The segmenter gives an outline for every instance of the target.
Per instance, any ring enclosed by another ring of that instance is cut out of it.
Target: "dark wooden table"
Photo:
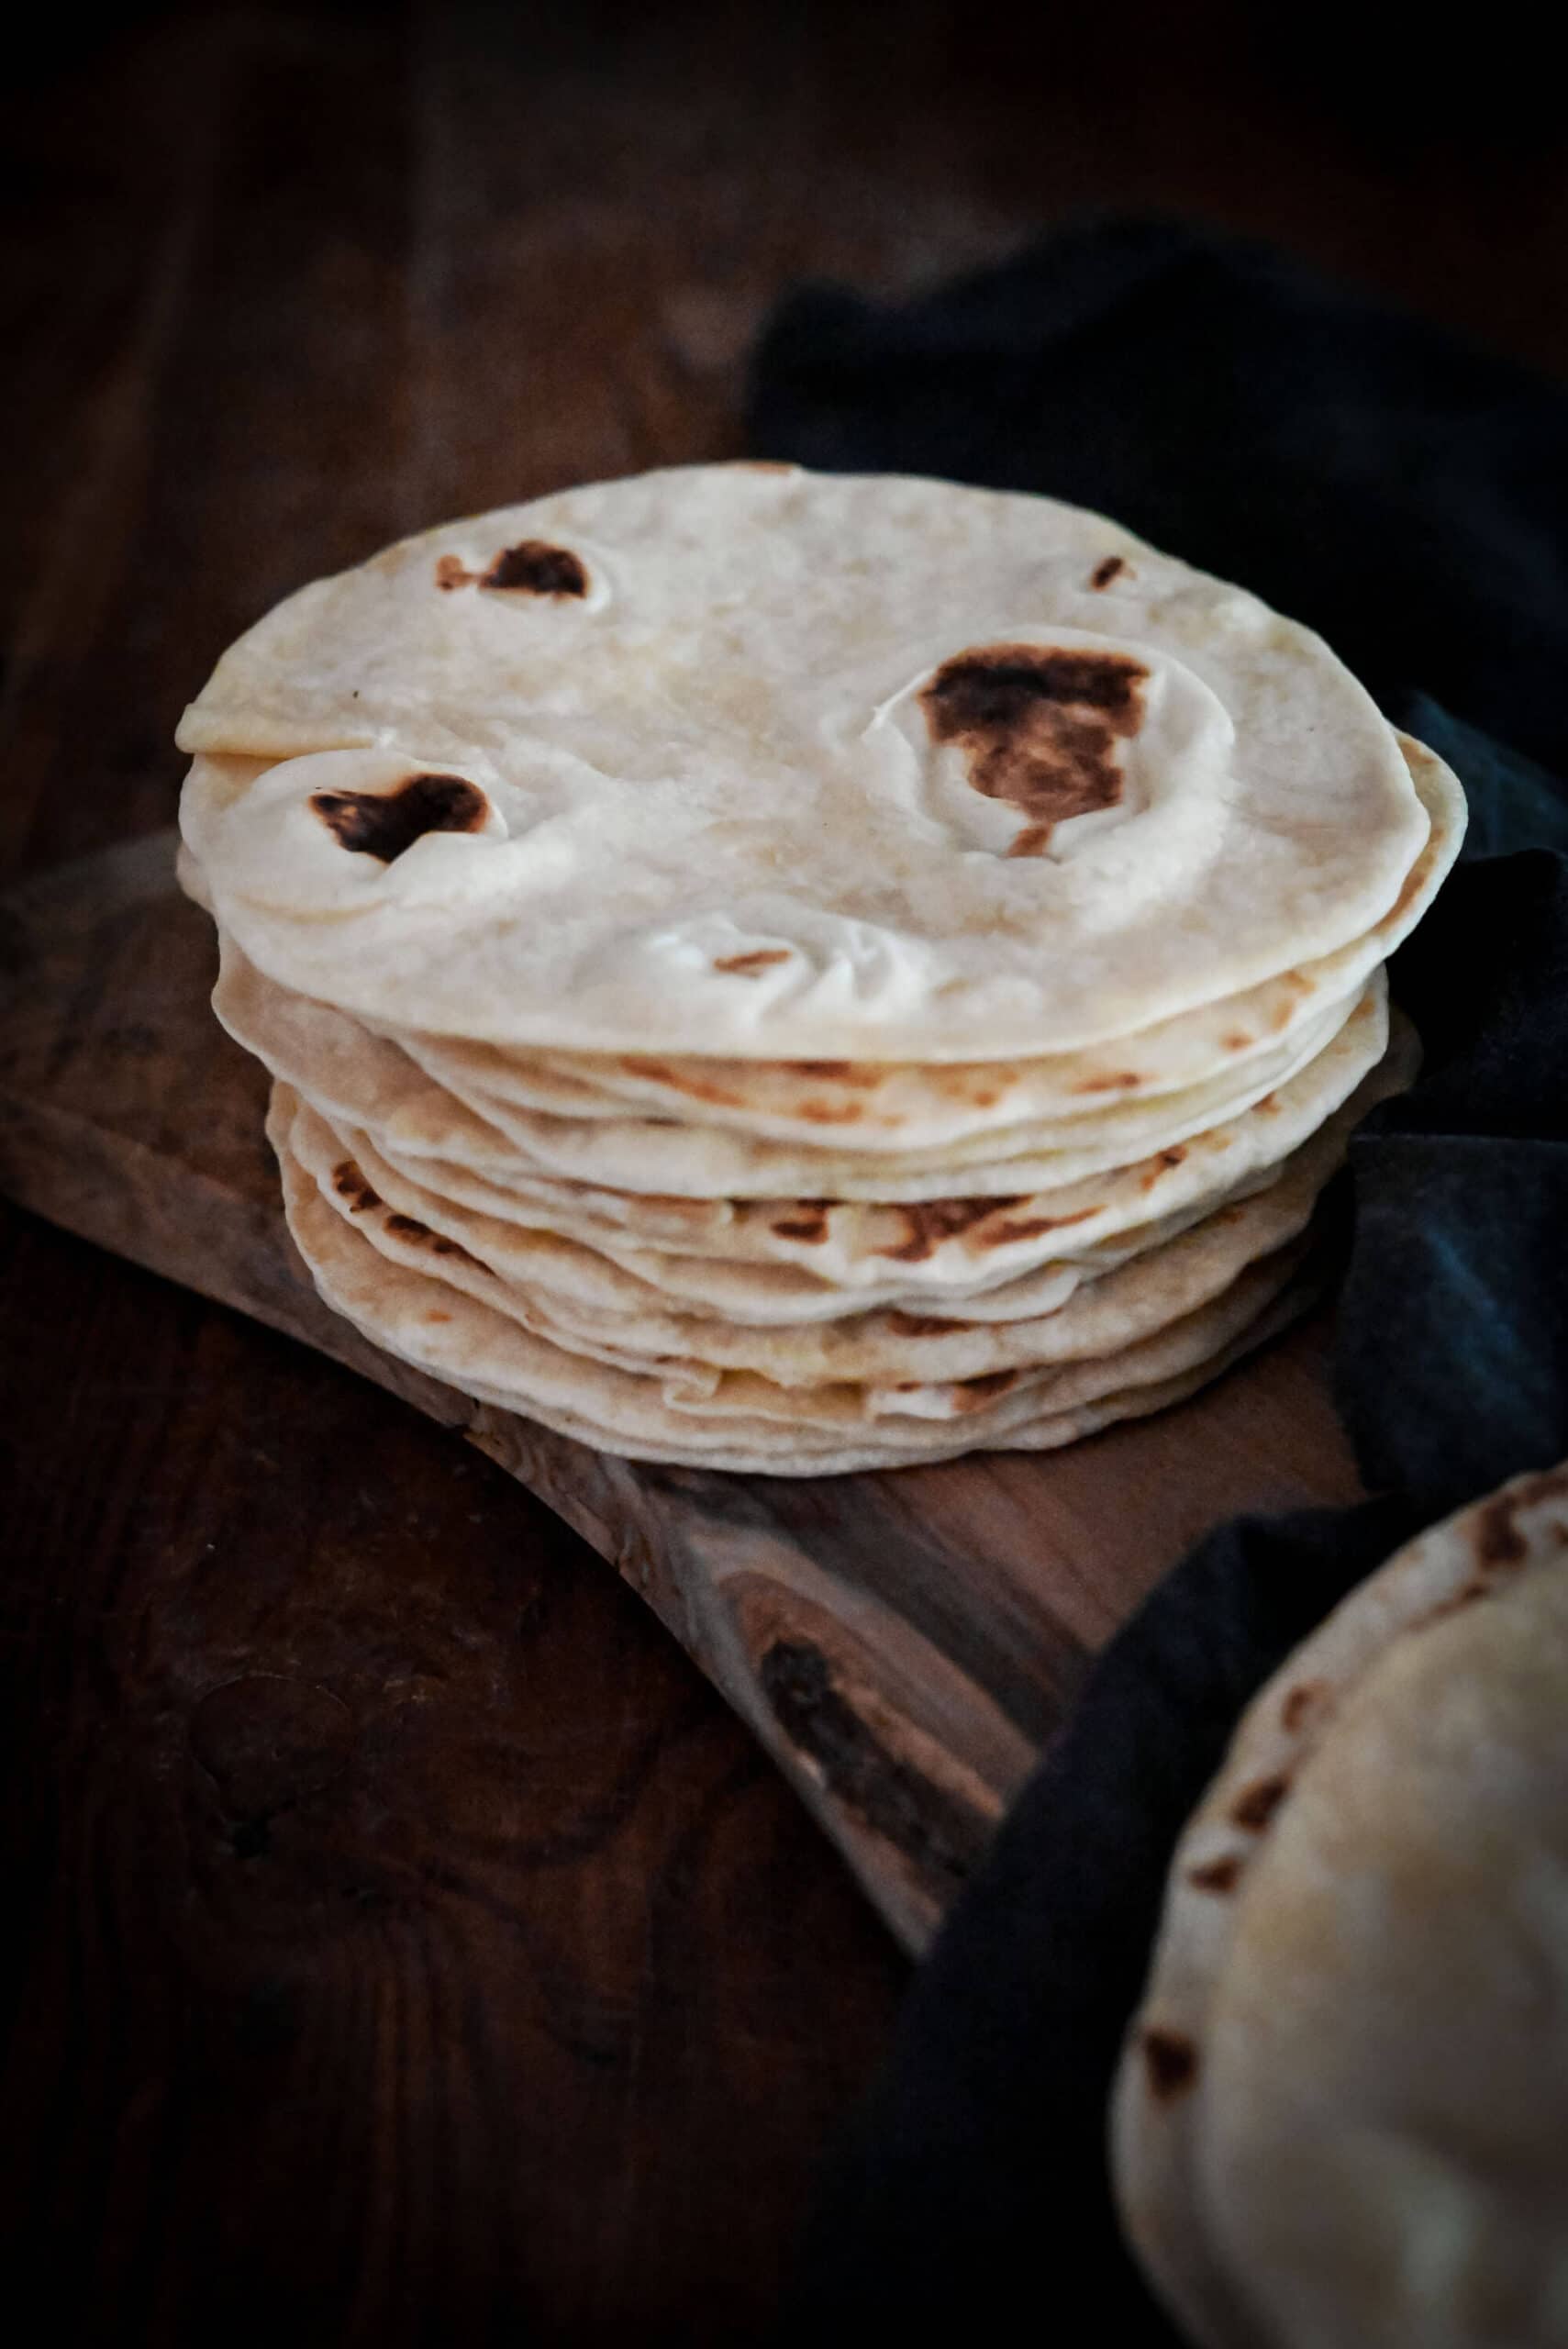
[[[75,2343],[410,2343],[753,2338],[776,2294],[815,2160],[884,2048],[903,1968],[846,1873],[716,1697],[607,1569],[515,1484],[377,1391],[256,1328],[12,1213],[0,1226],[4,1806],[0,2218],[9,2302],[43,2279],[51,2334]],[[1348,7],[1299,55],[1243,6],[1035,15],[1027,32],[956,7],[611,6],[177,10],[133,23],[85,55],[75,26],[49,24],[5,117],[7,528],[1,535],[0,874],[31,869],[168,820],[179,782],[172,724],[227,640],[292,585],[443,516],[601,473],[733,451],[741,358],[770,300],[805,273],[897,289],[1006,250],[1026,228],[1089,201],[1178,202],[1266,232],[1551,366],[1568,363],[1562,258],[1568,177],[1526,77],[1426,45],[1393,72],[1357,52]]]

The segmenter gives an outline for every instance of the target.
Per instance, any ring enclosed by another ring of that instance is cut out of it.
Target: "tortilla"
[[[1272,980],[1361,941],[1394,908],[1431,828],[1393,736],[1366,693],[1313,634],[1092,515],[1040,498],[921,481],[717,465],[589,486],[431,531],[292,596],[230,649],[180,727],[183,749],[261,769],[193,769],[181,818],[222,926],[273,983],[392,1029],[536,1051],[709,1053],[748,1060],[988,1061],[1095,1047]]]
[[[1184,1370],[1169,1366],[1195,1350],[1188,1330],[1164,1331],[1086,1377],[1073,1365],[1053,1391],[1073,1397],[1071,1408],[1052,1408],[1052,1386],[1044,1376],[1017,1391],[976,1396],[970,1409],[940,1416],[917,1409],[895,1417],[879,1410],[879,1397],[849,1388],[795,1397],[746,1373],[686,1383],[677,1364],[670,1382],[603,1355],[575,1351],[452,1286],[450,1260],[432,1257],[440,1273],[407,1266],[380,1253],[353,1222],[334,1213],[288,1145],[293,1102],[280,1086],[268,1128],[279,1158],[290,1230],[324,1298],[381,1348],[450,1382],[476,1400],[513,1410],[625,1456],[788,1475],[827,1474],[950,1458],[979,1447],[1046,1450],[1178,1399],[1285,1325],[1315,1295],[1315,1278],[1299,1251],[1246,1271],[1229,1305],[1198,1326],[1211,1341]]]
[[[1173,1230],[1271,1181],[1285,1157],[1333,1114],[1381,1057],[1384,1013],[1373,996],[1308,1068],[1243,1114],[1127,1165],[1068,1185],[1009,1197],[955,1196],[895,1205],[820,1197],[750,1201],[615,1191],[502,1168],[495,1180],[455,1163],[401,1152],[382,1129],[372,1143],[365,1129],[328,1109],[329,1121],[351,1155],[368,1144],[367,1156],[402,1180],[465,1209],[574,1238],[618,1260],[628,1251],[784,1268],[822,1290],[851,1289],[862,1305],[898,1300],[878,1295],[892,1277],[918,1292],[967,1301],[1048,1264],[1089,1259],[1166,1228]],[[1419,1055],[1412,1030],[1395,1019],[1386,1066],[1401,1085],[1412,1080]]]
[[[1112,2104],[1113,2165],[1124,2223],[1162,2296],[1205,2349],[1340,2343],[1530,2348],[1562,2340],[1568,2319],[1568,2241],[1562,2229],[1568,2061],[1561,2018],[1568,2009],[1568,1839],[1562,1828],[1562,1691],[1568,1677],[1568,1467],[1519,1478],[1420,1537],[1348,1598],[1263,1689],[1242,1720],[1223,1768],[1177,1847],[1148,1989],[1129,2032]]]
[[[1110,1108],[1067,1129],[1030,1129],[1030,1146],[1016,1155],[997,1155],[995,1141],[901,1159],[871,1159],[824,1147],[813,1150],[762,1141],[704,1125],[640,1119],[580,1119],[487,1105],[484,1113],[429,1076],[398,1046],[335,1008],[295,996],[269,982],[225,936],[214,1009],[234,1038],[338,1120],[362,1126],[393,1160],[431,1158],[463,1165],[502,1186],[539,1179],[693,1198],[830,1197],[891,1204],[963,1195],[1011,1197],[1072,1184],[1184,1143],[1193,1135],[1233,1118],[1287,1085],[1351,1024],[1370,1063],[1381,1052],[1385,1036],[1385,980],[1377,970],[1354,1008],[1331,1007],[1326,1022],[1294,1039],[1290,1059],[1269,1079],[1254,1063],[1239,1097],[1223,1078],[1158,1102]]]
[[[507,1281],[550,1285],[551,1268],[581,1264],[595,1295],[612,1304],[630,1295],[645,1304],[657,1297],[667,1308],[754,1325],[818,1322],[874,1309],[928,1313],[935,1308],[975,1320],[1020,1319],[1050,1310],[1081,1284],[1178,1235],[1215,1209],[1266,1186],[1279,1172],[1272,1167],[1233,1190],[1101,1241],[1095,1247],[1028,1265],[1014,1277],[973,1289],[948,1286],[935,1297],[904,1275],[896,1249],[883,1264],[884,1280],[846,1289],[791,1262],[639,1246],[617,1227],[598,1228],[546,1213],[533,1221],[515,1211],[491,1214],[427,1186],[382,1154],[361,1130],[333,1122],[306,1103],[294,1132],[296,1151],[317,1174],[343,1180],[350,1195],[365,1186],[392,1211],[464,1246]]]
[[[726,1314],[677,1309],[653,1281],[572,1241],[448,1212],[432,1225],[379,1197],[358,1163],[339,1158],[332,1134],[304,1108],[289,1130],[289,1148],[340,1217],[356,1223],[377,1251],[408,1266],[429,1265],[485,1305],[566,1344],[606,1350],[617,1361],[754,1373],[784,1386],[871,1381],[906,1387],[1016,1375],[1038,1366],[1104,1356],[1163,1327],[1225,1291],[1246,1265],[1279,1251],[1305,1230],[1325,1183],[1340,1163],[1352,1128],[1393,1082],[1377,1074],[1300,1149],[1271,1185],[1207,1216],[1173,1238],[1089,1279],[1070,1276],[1039,1295],[1029,1280],[1015,1318],[968,1319],[960,1303],[939,1314],[873,1308],[807,1321],[743,1321]]]

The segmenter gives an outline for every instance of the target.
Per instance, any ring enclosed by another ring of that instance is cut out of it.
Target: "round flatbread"
[[[634,1366],[669,1364],[754,1373],[785,1387],[870,1380],[909,1394],[938,1382],[1008,1379],[1040,1365],[1092,1359],[1121,1349],[1223,1293],[1247,1264],[1275,1253],[1304,1231],[1323,1186],[1343,1158],[1351,1130],[1394,1081],[1377,1074],[1300,1149],[1268,1186],[1215,1212],[1163,1243],[1085,1280],[1070,1274],[1038,1295],[1029,1282],[1015,1317],[972,1319],[954,1304],[940,1314],[863,1308],[809,1321],[751,1321],[683,1308],[650,1279],[573,1241],[446,1214],[431,1224],[377,1195],[359,1163],[339,1159],[332,1134],[303,1106],[289,1131],[289,1147],[340,1216],[358,1224],[375,1248],[405,1264],[422,1267],[438,1256],[441,1276],[503,1315]]]
[[[1568,1687],[1568,1468],[1522,1477],[1422,1536],[1348,1598],[1262,1691],[1240,1723],[1226,1764],[1177,1847],[1148,1987],[1129,2035],[1112,2107],[1113,2165],[1123,2221],[1160,2292],[1204,2349],[1324,2349],[1331,2343],[1547,2349],[1568,2327],[1568,2252],[1562,2226],[1568,2062],[1560,2020],[1568,2008],[1568,1844],[1562,1829],[1563,1687]]]
[[[586,1186],[698,1198],[857,1197],[884,1205],[964,1195],[1009,1197],[1072,1184],[1179,1145],[1285,1087],[1348,1027],[1373,1059],[1385,1040],[1386,982],[1379,968],[1354,1007],[1331,1007],[1321,1023],[1295,1037],[1284,1065],[1251,1065],[1240,1094],[1223,1078],[1159,1101],[1108,1108],[1093,1121],[1030,1131],[1027,1149],[1000,1157],[977,1143],[912,1158],[868,1158],[757,1140],[717,1128],[644,1119],[578,1119],[486,1104],[483,1111],[427,1074],[402,1047],[367,1030],[350,1014],[292,994],[266,979],[225,935],[214,1007],[227,1030],[272,1070],[341,1121],[361,1126],[394,1161],[428,1158],[467,1166],[499,1186],[531,1186],[539,1176]]]
[[[937,1297],[903,1278],[895,1252],[883,1266],[884,1281],[845,1289],[790,1262],[696,1253],[639,1246],[616,1228],[487,1213],[428,1186],[383,1156],[361,1130],[336,1124],[304,1102],[294,1130],[296,1152],[319,1177],[323,1169],[352,1198],[367,1188],[395,1214],[414,1219],[478,1256],[506,1281],[549,1285],[551,1269],[579,1263],[604,1272],[594,1291],[614,1304],[627,1292],[627,1275],[643,1302],[657,1297],[665,1308],[751,1325],[784,1325],[825,1321],[875,1309],[929,1313],[934,1305],[973,1319],[1017,1319],[1051,1310],[1082,1283],[1173,1238],[1216,1208],[1263,1187],[1279,1171],[1271,1167],[1231,1191],[1138,1226],[1074,1255],[1045,1259],[1021,1269],[1015,1277],[976,1289],[944,1288]]]
[[[753,1135],[702,1119],[634,1115],[628,1103],[590,1116],[546,1114],[515,1106],[476,1085],[467,1072],[445,1063],[439,1080],[444,1093],[478,1117],[525,1168],[601,1187],[649,1187],[693,1196],[772,1197],[794,1191],[888,1200],[928,1196],[972,1179],[976,1188],[1017,1189],[1019,1169],[1056,1168],[1064,1181],[1123,1163],[1244,1111],[1252,1101],[1280,1088],[1323,1051],[1366,995],[1329,1004],[1283,1044],[1174,1093],[1104,1103],[1093,1112],[990,1131],[977,1130],[923,1150],[897,1151],[884,1132],[874,1151],[860,1148],[853,1133],[800,1142]],[[418,1053],[404,1045],[426,1075],[435,1074]],[[1366,985],[1381,992],[1381,970]]]
[[[289,1227],[321,1295],[376,1345],[448,1381],[476,1400],[508,1408],[623,1456],[786,1475],[828,1474],[946,1459],[981,1448],[1050,1449],[1177,1400],[1282,1328],[1312,1300],[1316,1283],[1298,1251],[1245,1271],[1230,1298],[1093,1368],[1084,1364],[971,1397],[958,1410],[884,1413],[874,1394],[844,1386],[815,1396],[789,1393],[747,1373],[693,1379],[673,1364],[668,1379],[618,1362],[612,1349],[579,1352],[453,1286],[451,1259],[430,1254],[440,1274],[401,1263],[373,1247],[361,1228],[334,1212],[289,1145],[294,1102],[278,1087],[268,1128],[279,1158]]]
[[[671,1361],[760,1375],[784,1386],[845,1381],[917,1384],[1006,1376],[1040,1363],[1093,1358],[1163,1325],[1227,1287],[1244,1265],[1303,1231],[1333,1158],[1326,1141],[1314,1162],[1239,1205],[1220,1211],[1166,1246],[1086,1284],[1038,1317],[1005,1322],[878,1310],[806,1325],[748,1326],[671,1311],[666,1302],[622,1277],[623,1297],[616,1306],[563,1293],[575,1264],[553,1288],[505,1283],[465,1249],[452,1254],[443,1276],[530,1327],[546,1329],[564,1343],[613,1352],[616,1359],[641,1364]],[[355,1215],[352,1191],[340,1201],[377,1249],[404,1262],[418,1262],[428,1245],[402,1218],[381,1209]],[[590,1286],[603,1288],[615,1269],[601,1262]]]
[[[228,652],[180,729],[185,750],[262,768],[193,770],[181,817],[221,924],[274,983],[396,1029],[506,1046],[636,1054],[669,1051],[768,1060],[987,1061],[1097,1046],[1265,982],[1361,940],[1396,906],[1429,826],[1392,734],[1367,695],[1319,640],[1249,596],[1156,552],[1102,518],[1044,499],[926,481],[721,465],[595,485],[430,532],[291,597]]]
[[[627,1248],[711,1260],[720,1278],[728,1265],[778,1267],[822,1287],[852,1291],[859,1305],[898,1300],[877,1296],[891,1278],[934,1297],[972,1299],[1056,1262],[1091,1261],[1162,1223],[1174,1229],[1271,1181],[1285,1157],[1334,1113],[1381,1058],[1385,1013],[1374,994],[1307,1069],[1241,1115],[1133,1163],[1074,1183],[1000,1198],[960,1195],[895,1205],[818,1197],[765,1200],[700,1199],[607,1190],[508,1170],[501,1182],[451,1162],[401,1152],[382,1128],[374,1138],[336,1111],[324,1112],[351,1157],[365,1144],[373,1162],[461,1208],[574,1238],[611,1256]],[[1419,1053],[1409,1024],[1396,1021],[1386,1067],[1400,1085],[1412,1081]]]

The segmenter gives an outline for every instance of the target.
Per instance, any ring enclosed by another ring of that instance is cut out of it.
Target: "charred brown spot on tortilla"
[[[874,1090],[883,1083],[884,1072],[878,1067],[842,1061],[807,1061],[789,1062],[782,1064],[791,1073],[817,1079],[824,1079],[844,1084],[864,1090]]]
[[[1120,573],[1128,568],[1126,559],[1118,555],[1110,555],[1102,560],[1091,573],[1089,584],[1095,591],[1102,591],[1108,587]]]
[[[1299,1731],[1310,1714],[1319,1707],[1326,1694],[1325,1686],[1322,1682],[1303,1682],[1293,1687],[1286,1694],[1281,1709],[1282,1725],[1287,1732],[1295,1733]]]
[[[719,972],[750,976],[765,967],[787,960],[791,950],[777,948],[757,950],[715,960],[712,967]]]
[[[1140,2044],[1151,2090],[1157,2101],[1166,2102],[1191,2088],[1197,2072],[1197,2053],[1194,2043],[1183,2033],[1150,2026],[1140,2033]]]
[[[856,1103],[837,1105],[817,1100],[810,1100],[798,1104],[795,1113],[798,1117],[815,1123],[853,1123],[861,1120],[864,1113],[862,1106]]]
[[[1522,1564],[1528,1553],[1528,1546],[1516,1522],[1516,1496],[1503,1493],[1485,1504],[1476,1520],[1473,1544],[1477,1563],[1488,1573]]]
[[[1295,1016],[1297,1004],[1307,996],[1316,992],[1318,983],[1303,971],[1291,971],[1282,974],[1277,984],[1286,992],[1286,999],[1272,1015],[1269,1025],[1277,1033],[1287,1028]]]
[[[1523,1477],[1512,1489],[1490,1498],[1476,1514],[1471,1544],[1479,1574],[1489,1578],[1518,1568],[1527,1562],[1529,1545],[1518,1527],[1518,1517],[1520,1510],[1538,1508],[1543,1503],[1568,1496],[1568,1468],[1555,1468]],[[1549,1535],[1557,1549],[1568,1547],[1568,1526],[1558,1523],[1533,1529],[1538,1545]]]
[[[497,553],[479,584],[491,591],[522,593],[556,599],[583,597],[589,592],[588,573],[580,558],[569,549],[530,538]]]
[[[335,1190],[350,1202],[351,1211],[359,1213],[379,1207],[383,1203],[356,1163],[350,1160],[344,1160],[334,1168],[331,1178]]]
[[[1238,1797],[1231,1809],[1230,1816],[1234,1823],[1250,1831],[1260,1832],[1267,1826],[1288,1791],[1290,1779],[1283,1773],[1257,1780]]]
[[[452,1317],[450,1313],[438,1308],[428,1311],[424,1318],[428,1324],[442,1324],[450,1322]]]
[[[1224,1894],[1232,1891],[1240,1876],[1242,1862],[1238,1854],[1226,1854],[1206,1864],[1194,1867],[1188,1871],[1188,1882],[1200,1890]]]
[[[1183,1163],[1188,1153],[1186,1145],[1173,1145],[1149,1159],[1140,1182],[1140,1188],[1145,1192],[1151,1190],[1166,1172],[1170,1171]]]
[[[1278,1114],[1279,1105],[1276,1095],[1271,1092],[1259,1099],[1253,1106],[1258,1114],[1268,1116]]]
[[[1022,1205],[1024,1194],[1009,1197],[985,1198],[955,1198],[898,1205],[895,1211],[903,1218],[907,1237],[902,1243],[875,1251],[879,1256],[895,1261],[914,1263],[927,1261],[945,1241],[960,1235],[992,1214],[1003,1212]]]
[[[950,1335],[973,1328],[973,1324],[947,1318],[909,1314],[896,1308],[889,1308],[884,1317],[885,1326],[890,1333],[911,1338],[940,1337]]]
[[[1076,1093],[1090,1094],[1123,1091],[1136,1087],[1142,1081],[1137,1072],[1108,1072],[1084,1080],[1073,1088]]]
[[[411,775],[392,793],[318,792],[312,795],[309,804],[346,852],[368,854],[389,865],[422,837],[432,832],[471,833],[481,829],[488,816],[489,804],[484,793],[468,780],[452,774],[423,773]]]
[[[1425,1627],[1440,1621],[1491,1596],[1495,1587],[1494,1582],[1484,1575],[1474,1576],[1457,1591],[1430,1608],[1418,1620],[1419,1625]]]
[[[1019,1374],[1016,1369],[1008,1369],[955,1383],[953,1390],[954,1408],[961,1416],[977,1410],[1006,1393],[1017,1383]]]
[[[1248,1049],[1255,1041],[1248,1031],[1233,1030],[1226,1033],[1221,1040],[1223,1048],[1229,1052],[1240,1052]]]
[[[639,1057],[623,1056],[620,1067],[628,1074],[644,1077],[717,1106],[740,1106],[738,1097],[716,1085],[709,1080],[684,1074],[662,1062]]]
[[[932,742],[958,747],[967,757],[969,784],[982,796],[1015,807],[1026,819],[1026,830],[1009,852],[1038,853],[1045,850],[1056,823],[1117,805],[1123,796],[1123,778],[1115,758],[1116,744],[1137,734],[1143,716],[1141,691],[1150,673],[1129,654],[1000,643],[963,652],[944,662],[920,692],[920,700]],[[1020,844],[1029,834],[1039,835],[1029,849]]]
[[[924,1072],[927,1081],[948,1098],[985,1107],[1000,1100],[1008,1090],[1020,1083],[1020,1071],[1011,1063],[983,1063],[948,1065],[935,1064]]]
[[[735,459],[728,461],[734,469],[749,471],[764,474],[788,474],[799,470],[795,464],[784,461],[745,459]]]
[[[401,1213],[395,1213],[387,1217],[384,1227],[387,1231],[409,1243],[428,1248],[435,1254],[460,1259],[487,1273],[491,1268],[484,1264],[460,1243],[436,1232],[418,1219]]]
[[[775,1221],[769,1227],[775,1234],[806,1244],[816,1245],[824,1242],[828,1235],[828,1219],[826,1210],[817,1210]]]
[[[1043,853],[1049,843],[1052,827],[1049,824],[1038,824],[1028,827],[1017,835],[1006,851],[1007,858],[1032,857]]]
[[[439,558],[435,566],[435,579],[437,586],[443,591],[450,592],[471,584],[477,579],[478,574],[466,567],[458,556],[451,554],[445,554]]]
[[[1041,1236],[1050,1231],[1079,1223],[1103,1212],[1098,1205],[1065,1216],[1037,1218],[1003,1221],[984,1236],[984,1245],[1000,1247]]]

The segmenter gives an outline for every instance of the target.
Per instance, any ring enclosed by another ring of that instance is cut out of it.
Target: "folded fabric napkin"
[[[773,319],[755,359],[750,435],[757,454],[832,468],[909,471],[1042,492],[1103,509],[1166,549],[1248,586],[1322,631],[1403,725],[1454,765],[1472,799],[1465,858],[1392,972],[1428,1053],[1415,1090],[1374,1113],[1354,1142],[1347,1182],[1351,1238],[1333,1347],[1337,1398],[1372,1499],[1355,1508],[1237,1521],[1206,1539],[1114,1641],[913,1986],[889,2065],[830,2167],[788,2311],[788,2328],[831,2338],[912,2322],[982,2335],[1022,2310],[1048,2338],[1173,2343],[1118,2235],[1105,2161],[1105,2107],[1122,2032],[1143,1981],[1171,1852],[1249,1697],[1329,1608],[1414,1531],[1517,1473],[1568,1456],[1568,396],[1517,369],[1261,250],[1169,222],[1109,220],[1061,234],[1009,263],[893,311],[830,288],[801,292]]]

